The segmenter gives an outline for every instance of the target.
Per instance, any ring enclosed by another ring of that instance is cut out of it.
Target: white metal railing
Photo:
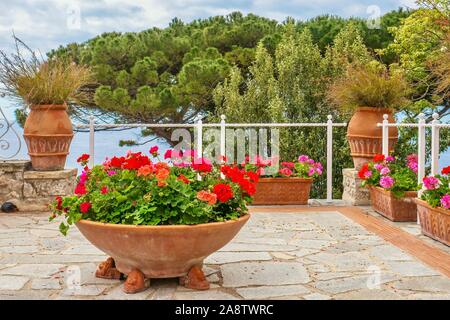
[[[221,115],[221,119],[220,123],[203,123],[201,119],[198,122],[190,124],[186,123],[172,124],[96,124],[93,116],[90,117],[89,124],[73,125],[76,129],[89,128],[89,144],[90,164],[91,168],[94,164],[95,144],[95,130],[98,128],[108,129],[106,128],[194,128],[197,132],[196,150],[199,155],[203,155],[203,128],[208,127],[220,127],[220,155],[224,157],[226,150],[226,128],[270,127],[271,128],[296,127],[326,127],[327,147],[326,167],[327,175],[327,201],[332,202],[332,175],[333,131],[333,127],[345,127],[348,123],[333,123],[331,114],[327,116],[327,122],[323,123],[226,123],[224,115]]]
[[[430,123],[426,123],[425,116],[422,112],[418,117],[419,118],[418,123],[388,123],[388,114],[384,114],[382,123],[378,123],[377,125],[382,127],[382,152],[386,157],[389,152],[389,135],[388,131],[390,127],[413,127],[418,128],[418,183],[421,183],[425,175],[426,157],[426,128],[431,128],[431,174],[435,175],[439,173],[439,151],[440,147],[439,143],[440,133],[440,129],[445,128],[450,128],[450,124],[442,124],[439,120],[439,116],[436,112],[432,115],[433,119]]]

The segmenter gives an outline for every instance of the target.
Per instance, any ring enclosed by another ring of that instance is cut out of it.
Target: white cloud
[[[383,13],[403,5],[413,6],[412,0],[313,0],[254,0],[250,1],[226,0],[137,0],[130,1],[113,0],[17,0],[13,2],[0,2],[0,48],[10,49],[12,44],[11,34],[13,30],[16,34],[33,48],[39,49],[43,52],[74,41],[83,41],[103,32],[114,31],[137,31],[153,27],[165,27],[175,16],[185,21],[189,21],[214,15],[225,14],[238,10],[244,13],[253,13],[282,21],[288,16],[298,19],[306,19],[325,13],[341,15],[346,17],[356,15],[364,17],[369,17],[366,11],[369,5],[378,5]],[[75,13],[78,7],[80,12],[79,27],[76,23]]]

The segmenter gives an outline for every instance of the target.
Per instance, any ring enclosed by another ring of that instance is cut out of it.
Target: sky
[[[222,15],[237,11],[245,13],[252,13],[282,21],[288,16],[304,20],[322,14],[334,14],[344,17],[355,16],[370,18],[400,7],[414,7],[414,0],[243,0],[131,0],[127,1],[111,0],[0,0],[0,49],[9,50],[13,48],[11,35],[13,31],[32,48],[45,53],[51,49],[72,42],[81,42],[106,31],[138,31],[153,27],[165,27],[176,16],[187,23],[195,19],[218,15]]]

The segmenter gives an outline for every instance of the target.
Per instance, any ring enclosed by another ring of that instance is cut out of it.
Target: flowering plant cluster
[[[441,207],[446,209],[450,209],[450,165],[441,171],[441,175],[433,176],[423,178],[423,188],[424,190],[421,195],[421,199],[426,201],[430,205],[433,207]]]
[[[311,178],[315,178],[323,174],[323,167],[321,163],[314,160],[305,155],[300,155],[296,162],[281,162],[279,170],[274,172],[271,170],[273,167],[274,159],[269,159],[265,160],[256,155],[253,161],[247,156],[245,160],[241,165],[241,167],[248,171],[254,172],[261,176],[274,177],[288,177]]]
[[[235,219],[247,213],[247,204],[251,202],[259,176],[253,172],[248,172],[236,166],[222,165],[213,165],[206,158],[197,159],[194,151],[178,152],[169,149],[164,156],[168,162],[160,161],[158,147],[151,147],[150,152],[151,158],[139,152],[135,153],[129,152],[124,156],[108,159],[101,165],[97,165],[92,168],[87,167],[89,155],[83,155],[77,160],[84,168],[78,179],[74,196],[58,197],[51,205],[52,213],[50,221],[59,216],[65,217],[60,225],[60,231],[65,235],[70,225],[82,219],[115,224],[152,225],[196,224]]]
[[[362,185],[377,186],[390,191],[398,198],[402,197],[406,191],[414,191],[418,190],[417,179],[417,155],[409,155],[405,161],[396,160],[393,156],[386,156],[378,154],[374,156],[373,161],[364,164],[358,173],[359,178],[363,180]]]

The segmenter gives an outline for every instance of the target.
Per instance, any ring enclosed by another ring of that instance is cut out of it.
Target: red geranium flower
[[[86,194],[86,188],[84,184],[79,183],[76,187],[74,193],[78,195],[82,195]]]
[[[177,176],[177,180],[184,182],[185,184],[189,184],[190,182],[190,180],[182,174],[180,174],[178,178]]]
[[[367,179],[366,174],[367,171],[369,171],[368,164],[369,163],[367,163],[363,164],[363,165],[358,173],[359,178],[364,180]]]
[[[158,150],[159,150],[158,146],[154,146],[152,147],[151,147],[149,151],[152,156],[156,157],[158,154]]]
[[[84,202],[80,204],[80,210],[82,213],[86,213],[90,210],[91,206],[91,203],[89,202]]]
[[[226,202],[233,197],[233,192],[230,186],[231,185],[221,183],[216,185],[215,185],[213,189],[213,193],[216,194],[217,198],[220,202]]]
[[[105,186],[104,185],[101,189],[101,193],[103,194],[107,194],[108,192],[108,188]]]
[[[57,202],[56,207],[57,210],[62,210],[62,198],[61,196],[57,196],[56,199]]]
[[[197,171],[200,172],[211,172],[212,170],[212,166],[210,162],[204,158],[201,158],[201,163],[195,163],[198,161],[194,161],[193,165],[192,163],[192,168]]]
[[[382,162],[385,160],[385,156],[382,154],[376,154],[373,159],[373,161],[377,163]]]
[[[449,175],[450,173],[450,166],[446,166],[448,167],[443,168],[441,173],[444,175]]]
[[[86,164],[90,157],[90,155],[88,154],[82,154],[79,158],[78,156],[77,162],[80,163]]]

